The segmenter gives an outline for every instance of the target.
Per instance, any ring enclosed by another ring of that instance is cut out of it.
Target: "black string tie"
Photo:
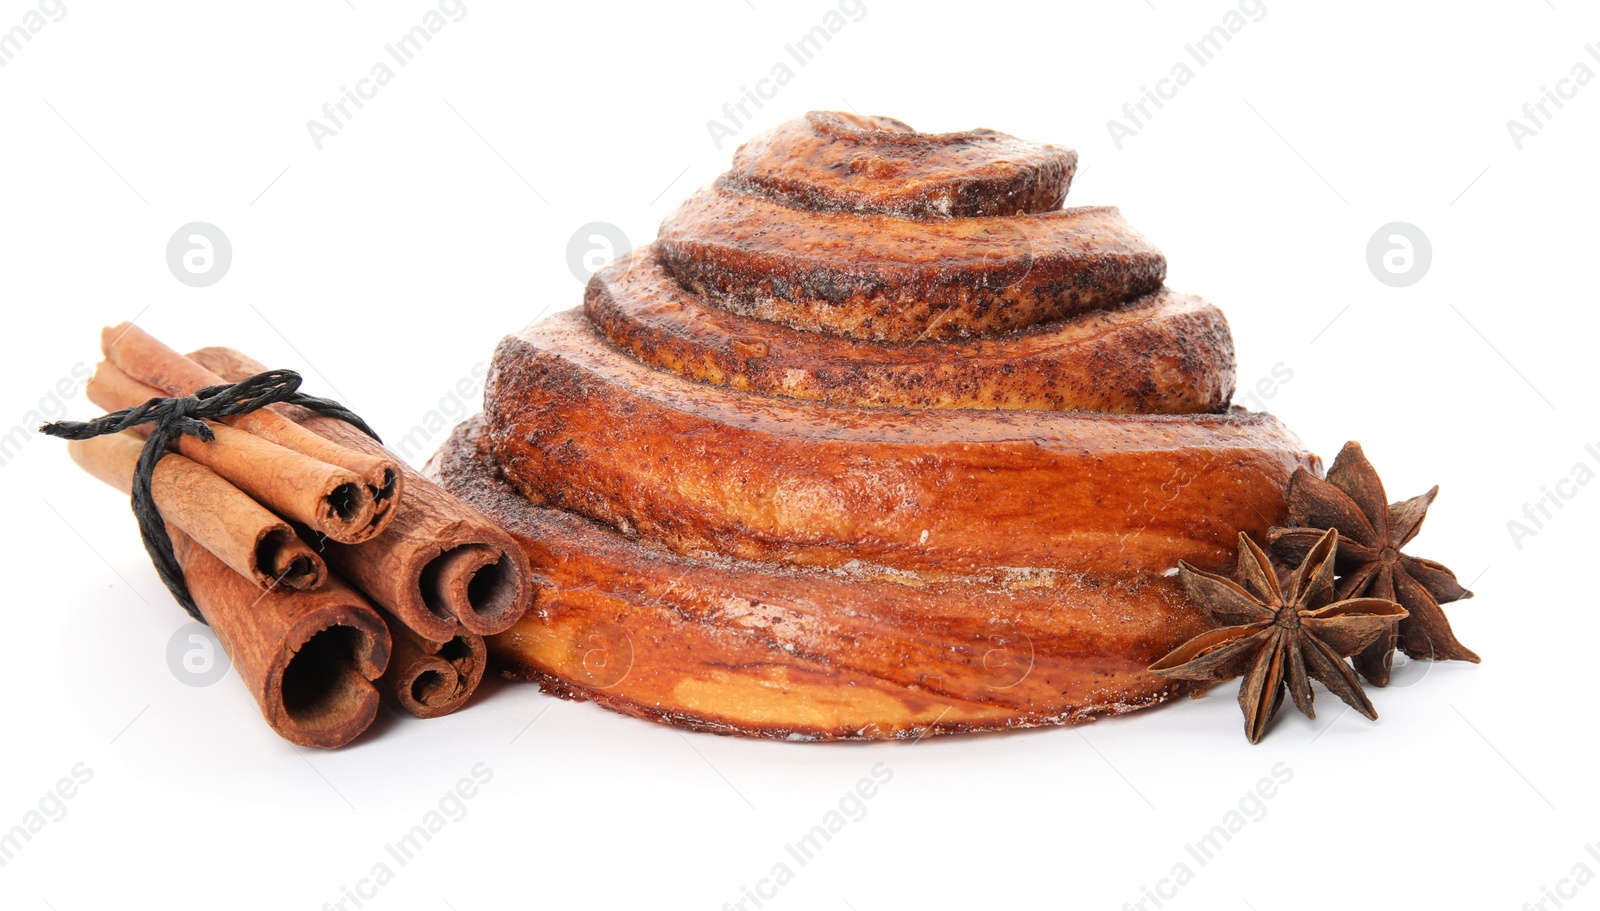
[[[378,436],[359,416],[335,401],[298,392],[303,377],[292,370],[270,370],[233,384],[208,386],[186,396],[153,398],[138,406],[119,410],[87,422],[64,421],[43,424],[39,432],[68,440],[85,440],[142,425],[154,425],[140,454],[132,484],[131,506],[138,522],[142,540],[160,578],[179,603],[195,620],[206,622],[192,598],[164,523],[151,494],[153,473],[158,461],[168,453],[170,445],[186,434],[211,443],[216,435],[204,421],[218,420],[259,410],[269,405],[281,403],[297,405],[345,421],[379,442]]]

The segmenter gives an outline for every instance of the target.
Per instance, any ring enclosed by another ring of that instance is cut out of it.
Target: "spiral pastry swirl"
[[[1316,460],[1274,417],[1229,408],[1236,364],[1227,322],[1214,305],[1164,288],[1165,258],[1111,207],[1063,208],[1077,153],[987,130],[925,135],[889,118],[812,112],[740,147],[731,170],[668,217],[655,243],[624,256],[592,277],[581,309],[554,315],[501,342],[486,385],[485,414],[456,433],[435,464],[445,483],[518,533],[547,582],[527,620],[491,644],[504,663],[555,690],[656,720],[708,729],[804,739],[875,737],[1058,723],[1155,704],[1179,687],[1143,668],[1206,624],[1168,574],[1180,558],[1205,568],[1227,564],[1239,531],[1260,532],[1282,518],[1288,475]]]

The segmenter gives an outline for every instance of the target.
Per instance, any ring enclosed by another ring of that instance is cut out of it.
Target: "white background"
[[[1586,85],[1518,150],[1505,123],[1588,56],[1600,17],[1574,0],[1312,5],[1276,0],[1119,150],[1105,126],[1232,8],[1227,3],[943,4],[869,0],[840,33],[737,133],[737,141],[813,107],[888,114],[930,131],[986,126],[1079,149],[1083,166],[1070,201],[1115,204],[1170,257],[1169,284],[1222,305],[1237,335],[1241,389],[1285,366],[1293,373],[1265,403],[1328,460],[1348,437],[1363,441],[1395,500],[1444,485],[1414,552],[1450,564],[1478,597],[1448,608],[1460,636],[1485,663],[1403,667],[1370,724],[1323,692],[1315,722],[1285,710],[1261,746],[1246,744],[1231,683],[1198,700],[1084,727],[900,744],[796,745],[689,735],[493,681],[463,713],[428,723],[386,714],[363,739],[335,753],[295,749],[271,734],[236,678],[189,687],[168,667],[167,643],[187,620],[155,580],[122,499],[71,468],[61,442],[32,437],[0,469],[5,568],[0,830],[18,823],[79,762],[93,777],[0,871],[0,905],[63,911],[128,905],[135,895],[179,907],[332,908],[478,762],[493,779],[366,907],[485,911],[507,907],[724,908],[787,859],[795,873],[766,907],[879,911],[918,906],[1132,908],[1182,861],[1193,873],[1166,907],[1268,910],[1427,901],[1429,907],[1519,908],[1560,887],[1576,907],[1600,907],[1600,884],[1562,879],[1600,866],[1594,773],[1595,522],[1600,484],[1561,483],[1563,509],[1519,543],[1506,525],[1581,465],[1600,472],[1594,392],[1597,84]],[[643,244],[675,203],[728,165],[705,126],[832,8],[825,1],[519,5],[475,0],[319,151],[305,128],[430,8],[425,2],[129,3],[69,1],[0,71],[1,430],[28,422],[60,378],[97,358],[98,327],[130,318],[181,349],[225,343],[306,374],[308,390],[338,396],[391,436],[460,405],[446,397],[509,330],[580,301],[566,251],[580,225],[606,221]],[[208,289],[180,285],[163,258],[169,235],[196,219],[221,226],[234,246],[230,272]],[[1432,240],[1432,269],[1407,289],[1382,285],[1367,268],[1367,240],[1390,221],[1415,223]],[[894,777],[814,860],[800,868],[783,852],[880,761]],[[1280,762],[1293,777],[1207,865],[1185,852]],[[3,0],[0,30],[22,22],[33,4]],[[74,388],[70,416],[95,414]]]

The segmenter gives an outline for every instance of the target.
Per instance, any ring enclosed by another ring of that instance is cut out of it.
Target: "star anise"
[[[1355,658],[1355,666],[1368,681],[1381,687],[1388,684],[1396,645],[1411,658],[1479,662],[1480,658],[1456,639],[1440,604],[1473,596],[1443,564],[1402,554],[1401,549],[1415,537],[1439,488],[1402,502],[1388,504],[1382,482],[1358,443],[1351,441],[1339,452],[1324,481],[1302,467],[1293,474],[1288,490],[1289,527],[1268,529],[1268,540],[1276,556],[1287,561],[1301,560],[1326,529],[1336,528],[1341,535],[1336,564],[1339,598],[1370,597],[1398,601],[1410,615]]]
[[[1239,534],[1238,582],[1203,572],[1180,561],[1179,576],[1190,597],[1219,623],[1230,624],[1197,636],[1149,667],[1152,672],[1174,678],[1211,682],[1243,677],[1238,699],[1244,714],[1247,738],[1258,743],[1287,691],[1300,711],[1314,718],[1311,678],[1319,680],[1350,706],[1373,720],[1378,716],[1346,659],[1389,631],[1407,614],[1399,604],[1378,598],[1336,599],[1333,567],[1340,534],[1331,528],[1320,537],[1288,579],[1286,592],[1268,555],[1245,534]]]

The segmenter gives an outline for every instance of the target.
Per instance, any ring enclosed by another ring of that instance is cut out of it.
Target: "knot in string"
[[[292,370],[271,370],[247,378],[237,383],[206,386],[187,396],[155,397],[140,405],[115,411],[88,422],[63,421],[43,424],[40,433],[70,440],[84,440],[145,425],[151,428],[137,464],[132,485],[131,505],[138,522],[143,543],[162,582],[190,615],[201,622],[206,622],[190,593],[167,530],[150,490],[156,464],[181,436],[192,436],[208,443],[215,440],[214,430],[206,423],[252,412],[273,404],[294,404],[348,422],[375,440],[379,437],[360,417],[335,401],[298,392],[303,378]]]

